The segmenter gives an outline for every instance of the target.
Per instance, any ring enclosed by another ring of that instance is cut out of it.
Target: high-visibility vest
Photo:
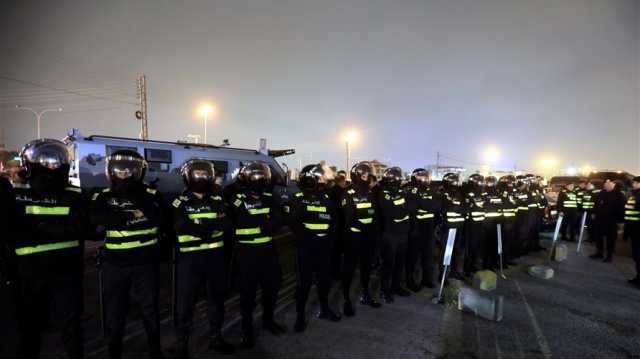
[[[237,193],[232,204],[236,213],[237,222],[234,231],[235,236],[239,243],[246,244],[262,244],[271,242],[273,238],[271,233],[267,229],[268,222],[270,217],[273,205],[271,192],[263,192],[258,199],[244,193]]]
[[[324,238],[329,235],[333,218],[330,212],[330,200],[327,194],[321,193],[315,193],[311,191],[300,191],[293,194],[293,201],[298,201],[302,213],[300,222],[302,230],[306,233],[306,238]]]
[[[625,214],[624,219],[628,222],[640,222],[640,211],[638,205],[638,197],[640,197],[640,192],[636,191],[633,191],[632,195],[628,198],[625,207]]]
[[[345,197],[349,197],[352,204],[355,208],[355,213],[354,220],[358,223],[347,223],[351,232],[362,232],[361,228],[367,227],[373,224],[376,215],[372,197],[374,197],[370,191],[365,194],[358,194],[354,188],[348,188],[345,194]],[[347,201],[344,197],[342,204],[343,206],[347,205]]]
[[[219,230],[217,224],[220,220],[220,213],[224,213],[224,205],[222,197],[218,195],[210,195],[201,199],[196,198],[191,195],[181,195],[172,202],[173,207],[178,211],[176,215],[182,216],[186,215],[188,220],[200,223],[204,228],[210,228],[209,233],[203,237],[194,236],[187,233],[181,233],[178,229],[177,236],[177,248],[180,253],[190,253],[216,249],[225,246],[222,238],[224,234],[224,230]]]

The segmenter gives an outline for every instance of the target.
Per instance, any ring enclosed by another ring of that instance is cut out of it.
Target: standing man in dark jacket
[[[214,192],[215,169],[210,161],[192,158],[181,166],[181,174],[186,187],[183,193],[171,202],[174,209],[173,222],[176,233],[176,296],[177,322],[176,333],[179,359],[189,359],[188,345],[192,327],[194,310],[198,293],[204,287],[206,291],[209,325],[210,348],[220,353],[229,354],[234,352],[233,346],[224,340],[222,334],[222,327],[224,319],[224,304],[227,292],[227,267],[223,237],[231,228],[228,212],[220,192]]]
[[[244,165],[238,174],[237,191],[233,197],[229,199],[236,243],[236,252],[240,283],[240,296],[242,315],[242,345],[246,348],[252,348],[255,344],[253,325],[253,314],[258,286],[262,289],[263,328],[274,335],[280,335],[286,333],[286,328],[273,319],[282,277],[278,251],[273,239],[274,234],[283,225],[283,215],[280,207],[276,204],[272,192],[268,191],[271,186],[271,172],[269,167],[265,162],[256,161]]]
[[[326,192],[326,186],[331,175],[320,163],[304,166],[300,173],[298,183],[300,191],[293,194],[290,204],[285,207],[285,212],[288,216],[287,221],[296,237],[296,248],[297,252],[296,263],[297,274],[296,293],[296,308],[297,316],[294,328],[296,332],[304,332],[307,326],[306,315],[306,306],[310,290],[316,276],[317,279],[318,296],[321,308],[317,318],[325,319],[336,322],[342,318],[329,307],[328,298],[331,282],[331,256],[333,243],[337,230],[337,208]]]
[[[54,314],[51,322],[60,328],[64,350],[69,358],[83,358],[83,343],[81,327],[82,301],[82,277],[84,240],[88,232],[86,225],[86,203],[80,189],[68,185],[70,158],[66,145],[58,140],[40,139],[27,144],[21,153],[26,183],[14,183],[15,203],[14,233],[9,236],[9,247],[13,256],[11,272],[15,273],[17,317],[19,340],[18,358],[37,358],[40,353],[42,336],[50,313]]]
[[[451,229],[456,229],[455,241],[452,255],[451,268],[451,278],[461,280],[465,279],[463,274],[465,259],[465,246],[463,232],[464,225],[468,212],[468,208],[464,203],[464,198],[460,186],[460,179],[458,174],[454,173],[448,173],[443,176],[443,204],[442,208],[443,226],[441,234],[442,252],[442,257],[444,257],[450,228]]]
[[[631,194],[627,200],[625,207],[625,238],[631,238],[632,242],[632,253],[636,268],[636,276],[628,282],[640,288],[640,209],[640,177],[634,177],[632,184],[632,189]]]
[[[342,287],[344,298],[344,305],[343,312],[347,317],[354,316],[355,312],[350,295],[352,281],[356,268],[359,264],[362,293],[360,300],[361,304],[368,305],[373,308],[378,308],[382,305],[370,293],[370,278],[372,261],[376,244],[378,223],[375,199],[370,186],[370,179],[374,176],[371,164],[367,162],[360,162],[353,166],[350,175],[352,183],[346,190],[341,203],[344,221],[344,262]]]
[[[409,245],[407,259],[406,277],[407,287],[414,292],[418,292],[423,287],[434,288],[434,268],[436,264],[434,260],[435,242],[435,224],[440,214],[442,204],[440,194],[430,188],[430,175],[424,168],[418,168],[413,171],[411,177],[411,182],[406,186],[405,190],[411,218],[411,231],[409,237]],[[414,277],[419,258],[422,272],[420,284],[417,284]]]
[[[465,274],[469,276],[476,272],[482,266],[484,239],[484,226],[485,216],[483,191],[484,181],[484,176],[476,173],[469,176],[464,193],[468,216],[465,222],[464,229],[464,234],[466,246],[466,251]]]
[[[626,200],[622,192],[616,189],[616,183],[610,179],[604,181],[603,190],[600,192],[597,198],[594,211],[597,231],[596,242],[597,252],[589,257],[593,259],[602,259],[604,253],[604,244],[603,237],[606,237],[606,255],[602,262],[611,262],[615,249],[615,244],[617,237],[617,225],[623,223],[624,219],[625,204]]]
[[[336,213],[336,229],[332,247],[331,270],[332,278],[336,280],[340,280],[342,276],[343,253],[344,241],[342,228],[344,228],[344,219],[342,215],[342,211],[338,210]],[[333,185],[329,190],[329,198],[334,203],[334,207],[338,209],[340,208],[340,203],[344,194],[346,186],[347,188],[346,171],[338,171]]]
[[[576,192],[575,192],[573,183],[569,183],[565,187],[559,194],[558,197],[557,206],[558,212],[563,214],[563,220],[561,227],[562,240],[566,240],[575,241],[578,223],[578,201]],[[567,230],[569,233],[569,238],[567,238]]]
[[[410,296],[410,292],[400,285],[404,274],[410,228],[410,214],[405,191],[401,187],[403,175],[402,170],[398,167],[390,167],[385,170],[380,184],[381,190],[378,194],[377,201],[380,211],[379,215],[382,232],[381,248],[382,262],[382,293],[386,303],[393,303],[395,294],[402,297]]]
[[[122,357],[123,340],[130,299],[134,300],[140,307],[149,347],[150,358],[163,358],[160,345],[159,310],[158,306],[159,278],[158,268],[160,243],[164,234],[160,229],[166,220],[159,193],[145,184],[143,180],[148,164],[141,155],[132,150],[119,150],[107,157],[106,166],[107,178],[111,181],[111,186],[95,193],[91,200],[91,224],[105,241],[102,251],[102,273],[103,277],[106,330],[110,359],[118,359]]]

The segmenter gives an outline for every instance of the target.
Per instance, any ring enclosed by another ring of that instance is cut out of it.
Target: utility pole
[[[139,137],[145,141],[149,139],[148,132],[148,113],[147,90],[147,86],[146,77],[143,73],[138,75],[137,83],[138,95],[137,95],[139,102],[139,108],[136,112],[136,118],[141,121],[141,131]]]
[[[440,153],[441,152],[437,151],[436,166],[436,178],[439,178],[440,172],[439,173],[440,163]]]

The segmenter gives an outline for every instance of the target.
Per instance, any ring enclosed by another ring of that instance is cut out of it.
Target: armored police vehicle
[[[265,148],[258,150],[216,146],[203,144],[146,140],[119,137],[96,135],[85,137],[76,129],[72,129],[63,141],[68,145],[72,158],[70,177],[71,183],[88,191],[109,185],[105,173],[105,158],[115,151],[125,149],[137,151],[147,160],[148,166],[145,181],[165,194],[174,195],[180,193],[183,188],[183,184],[179,169],[184,162],[192,158],[198,158],[210,160],[214,165],[216,173],[223,185],[230,183],[243,165],[251,161],[262,161],[269,165],[276,194],[284,193],[288,184],[286,173],[278,163],[277,158],[295,153],[294,149],[282,150],[269,150]]]

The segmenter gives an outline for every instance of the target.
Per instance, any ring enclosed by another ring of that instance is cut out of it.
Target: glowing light
[[[345,132],[343,136],[344,141],[350,144],[352,144],[357,143],[359,139],[359,135],[357,131],[354,129],[350,129]]]
[[[574,167],[568,167],[566,170],[567,175],[571,176],[575,176],[577,173],[578,172],[576,168]]]
[[[497,161],[500,155],[500,152],[497,147],[493,146],[490,146],[485,149],[483,153],[483,160],[489,163],[493,163]]]
[[[209,104],[204,104],[200,106],[199,112],[201,116],[207,117],[211,115],[215,115],[217,113],[217,109],[215,105]]]

